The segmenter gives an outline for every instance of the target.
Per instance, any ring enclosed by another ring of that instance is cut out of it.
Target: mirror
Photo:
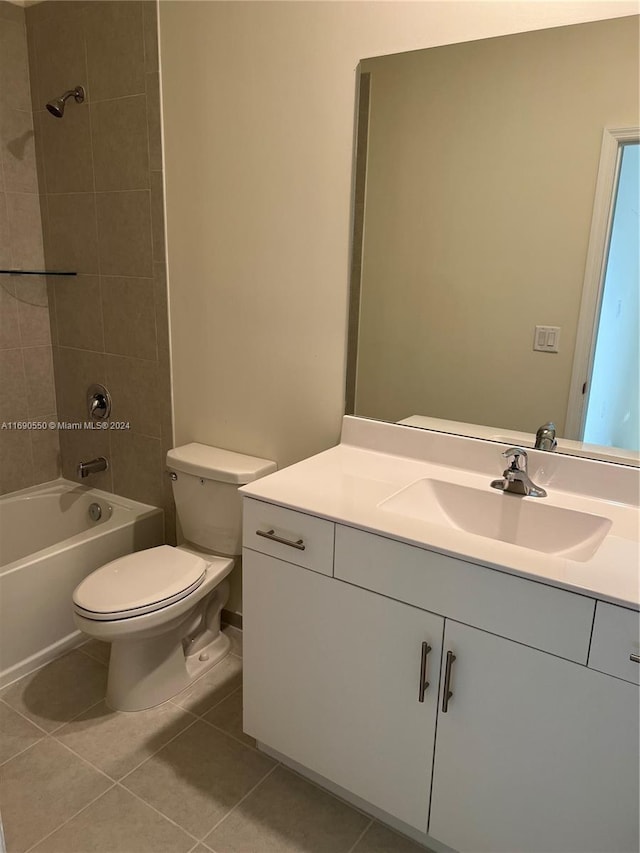
[[[549,420],[556,424],[560,451],[635,464],[640,458],[633,440],[621,439],[622,450],[585,444],[581,394],[588,389],[595,348],[591,339],[600,311],[602,285],[593,285],[591,318],[585,308],[585,273],[594,278],[594,239],[602,242],[597,278],[603,282],[602,261],[611,245],[610,230],[598,239],[592,224],[605,130],[622,129],[619,152],[626,152],[638,124],[638,15],[365,59],[360,63],[360,92],[356,144],[354,225],[346,413],[532,446],[537,428]],[[630,343],[631,361],[615,368],[626,419],[637,424],[637,344]],[[617,309],[628,317],[638,314],[638,264],[624,264],[630,293]],[[639,206],[636,179],[629,215],[637,219]],[[541,351],[533,349],[542,339],[536,327],[550,328]],[[614,174],[617,181],[625,154],[619,153]]]

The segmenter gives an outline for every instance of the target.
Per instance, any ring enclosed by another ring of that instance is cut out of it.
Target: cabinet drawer
[[[253,499],[245,498],[243,508],[243,546],[326,575],[333,575],[334,524],[326,520]]]
[[[440,554],[338,524],[336,530],[335,577],[435,613],[582,664],[586,665],[595,603],[593,599]]]
[[[630,656],[640,657],[640,612],[602,602],[598,602],[597,605],[588,666],[592,668],[640,685],[640,663],[636,660],[632,660]]]

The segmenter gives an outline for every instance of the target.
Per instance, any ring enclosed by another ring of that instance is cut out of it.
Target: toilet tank
[[[271,461],[197,443],[191,443],[171,450],[167,453],[167,466],[172,475],[172,483],[177,515],[186,541],[214,554],[232,556],[240,554],[242,537],[241,496],[238,487],[275,471],[277,466]]]

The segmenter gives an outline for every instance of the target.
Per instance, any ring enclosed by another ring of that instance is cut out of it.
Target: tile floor
[[[109,647],[93,640],[0,691],[0,804],[8,853],[271,853],[425,853],[425,849],[396,834],[261,753],[242,729],[241,632],[226,628],[232,639],[232,653],[177,697],[159,707],[132,714],[109,711],[104,702]]]

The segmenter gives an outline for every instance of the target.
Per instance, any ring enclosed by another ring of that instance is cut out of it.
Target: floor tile
[[[354,848],[353,853],[430,853],[426,848],[376,822],[374,822]]]
[[[205,715],[203,719],[221,729],[225,731],[229,734],[247,744],[255,747],[255,739],[244,733],[243,728],[243,698],[242,689],[240,688],[217,705]]]
[[[239,688],[242,683],[242,659],[232,654],[228,654],[224,659],[188,688],[173,699],[176,704],[183,708],[201,716],[208,712],[211,708]]]
[[[0,767],[0,809],[2,813],[8,853],[16,853],[27,849],[72,816],[109,787],[111,783],[106,777],[92,768],[51,738],[46,738]]]
[[[128,792],[117,786],[113,788],[34,848],[34,853],[105,853],[186,853],[192,849],[195,840]]]
[[[4,762],[35,743],[45,736],[44,732],[29,722],[23,717],[4,703],[0,701],[0,763]]]
[[[110,659],[111,647],[111,643],[104,642],[97,640],[91,640],[79,647],[79,651],[84,653],[107,666]]]
[[[222,630],[224,634],[228,636],[231,641],[231,653],[236,655],[242,658],[243,652],[243,631],[230,625],[225,625]]]
[[[158,707],[133,713],[111,711],[103,701],[56,732],[55,737],[88,761],[113,778],[119,779],[161,748],[171,739],[194,721],[194,716],[168,702]]]
[[[267,774],[275,764],[272,760],[254,750],[240,744],[200,720],[176,738],[123,780],[122,784],[197,837],[201,838]]]
[[[251,850],[266,853],[347,853],[368,824],[370,819],[284,767],[279,767],[203,840],[218,853],[246,853]]]
[[[104,698],[106,690],[107,669],[101,664],[86,655],[75,650],[3,689],[0,696],[6,703],[50,733]]]

